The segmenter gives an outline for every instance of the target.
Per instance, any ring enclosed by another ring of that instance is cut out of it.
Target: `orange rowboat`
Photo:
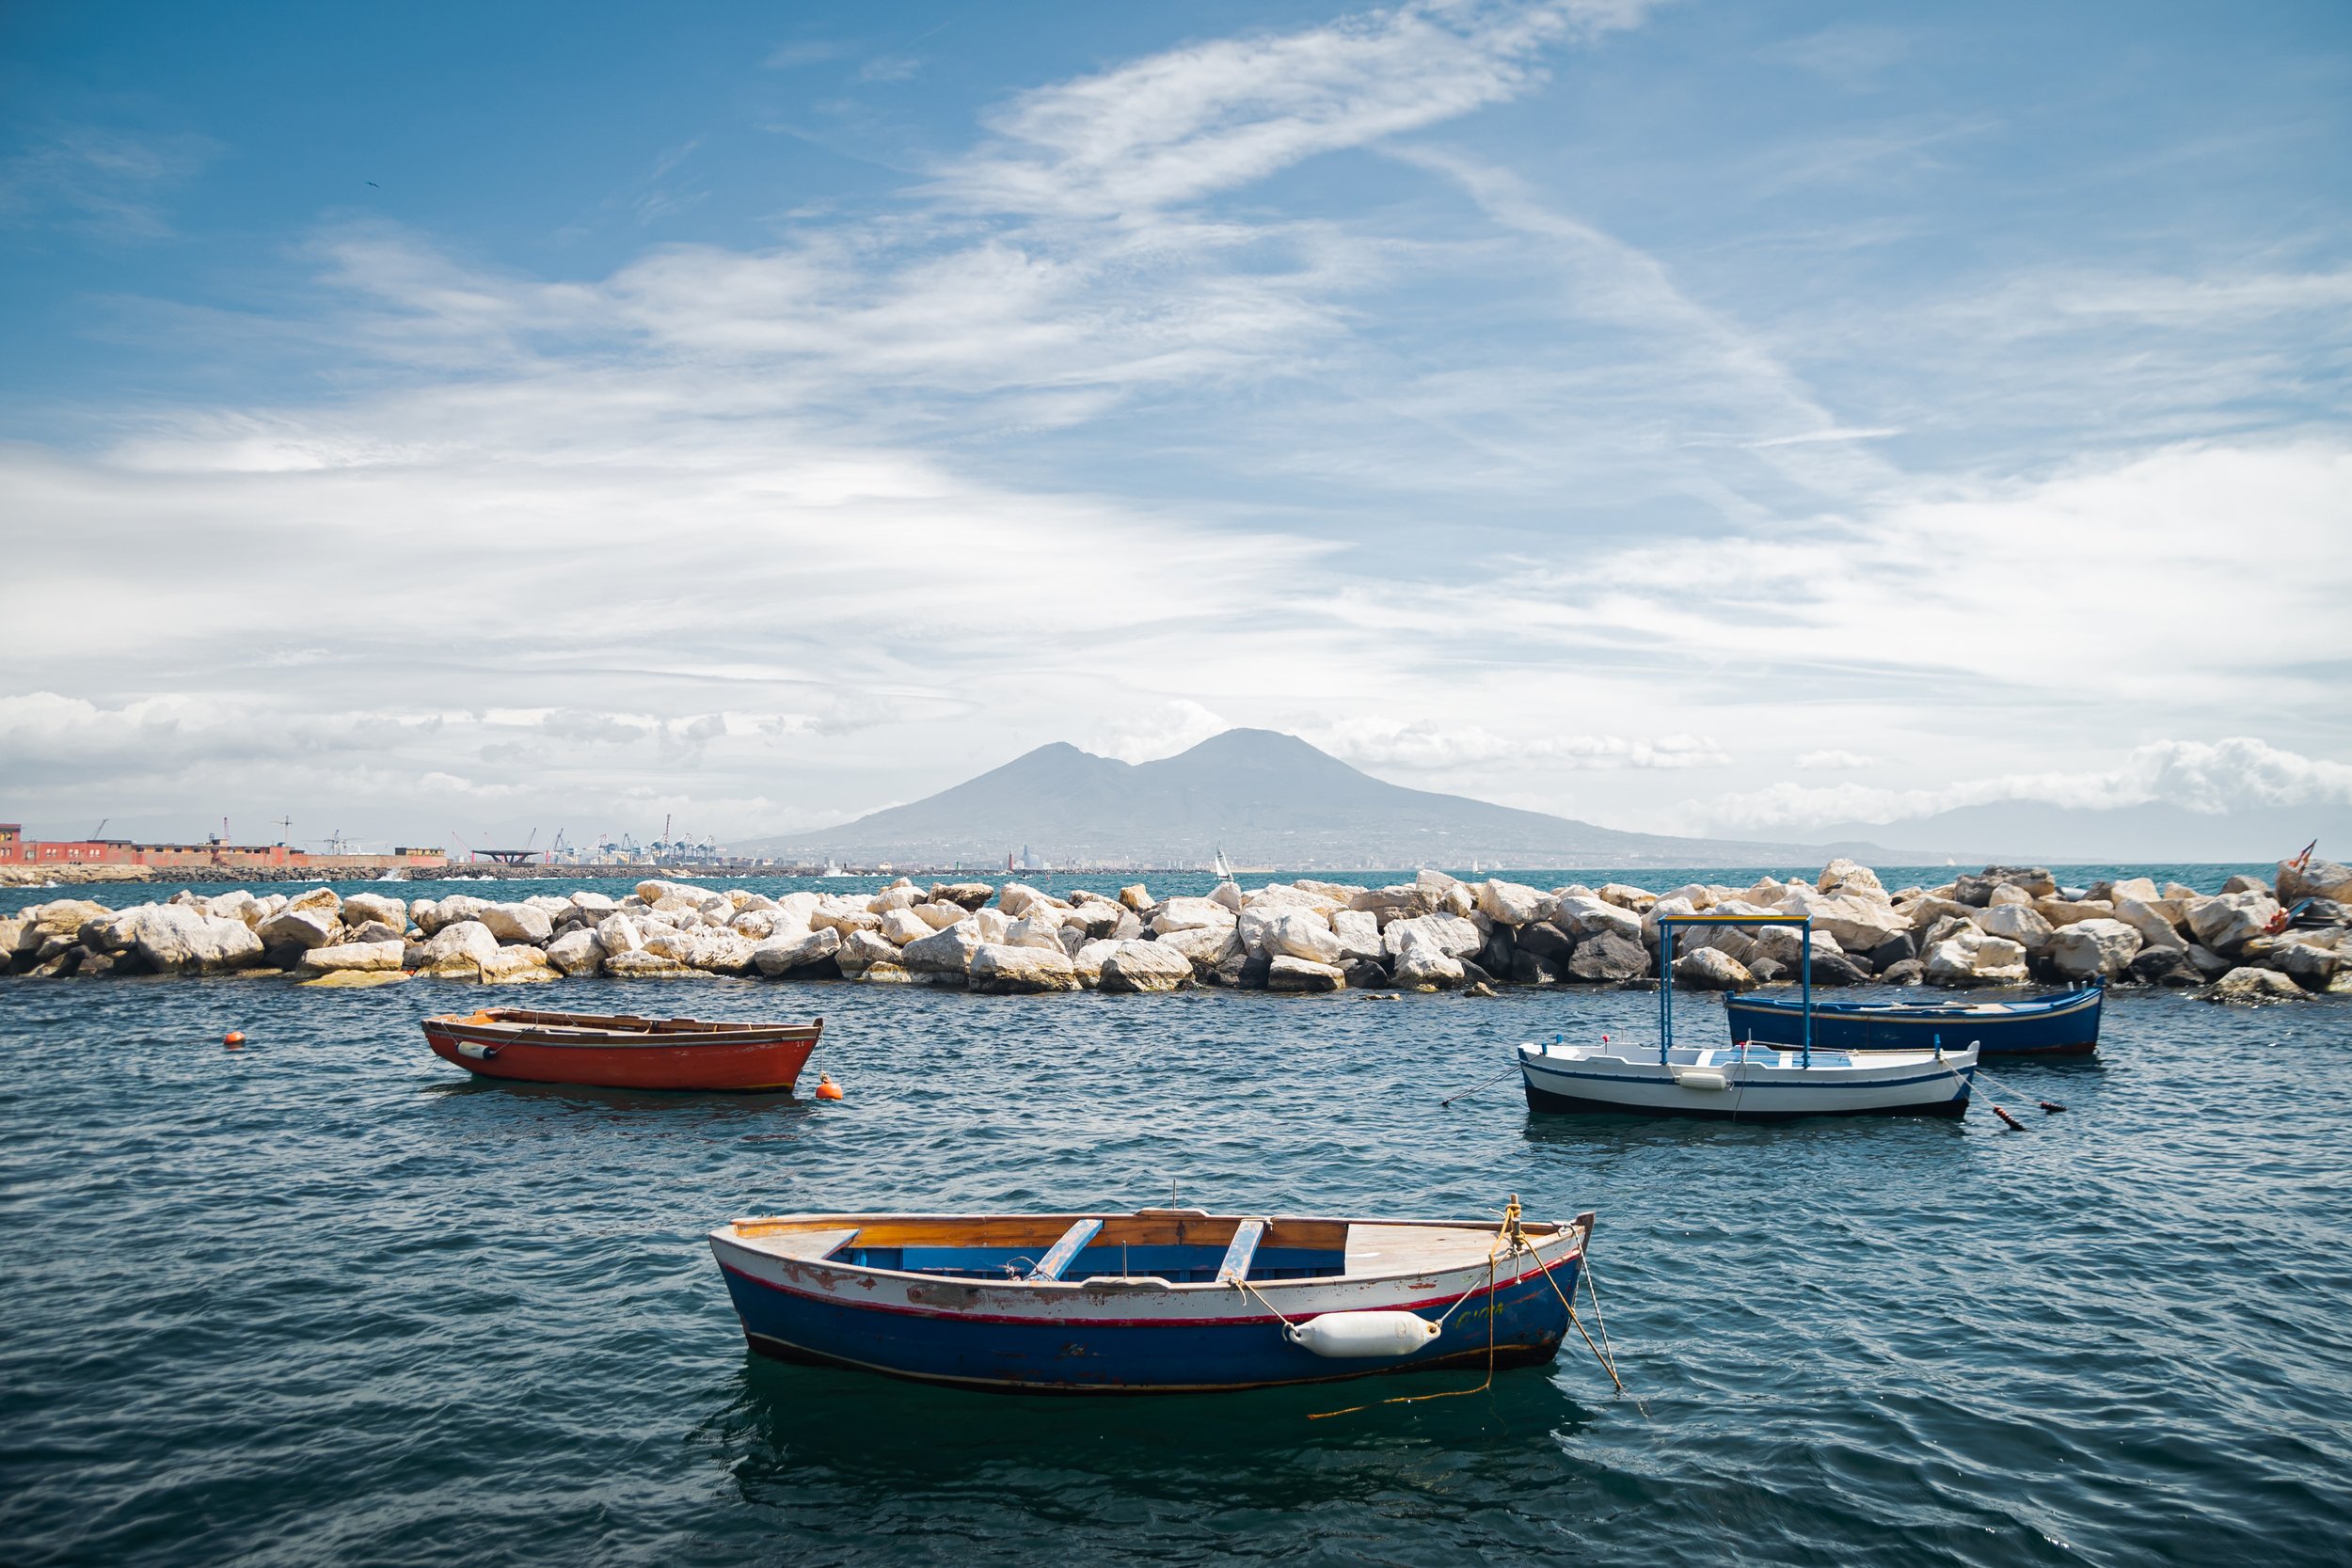
[[[805,1024],[710,1022],[686,1019],[652,1020],[632,1016],[495,1009],[426,1018],[422,1022],[428,1045],[441,1058],[481,1076],[523,1082],[637,1089],[754,1092],[789,1092],[821,1034],[822,1019]]]

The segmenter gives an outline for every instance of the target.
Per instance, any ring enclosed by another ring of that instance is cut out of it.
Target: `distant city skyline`
[[[2145,845],[2352,832],[2352,409],[2351,18],[2340,8],[1566,4],[1196,6],[1174,15],[1074,7],[497,8],[14,8],[0,25],[0,536],[10,634],[0,641],[0,814],[38,832],[192,836],[292,816],[297,836],[439,844],[479,831],[789,837],[923,798],[1055,740],[1137,763],[1240,726],[1292,733],[1381,779],[1636,832],[1774,840],[1939,821]]]

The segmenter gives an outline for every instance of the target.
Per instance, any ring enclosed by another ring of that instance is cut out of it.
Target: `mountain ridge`
[[[1388,868],[1411,864],[1498,863],[1528,868],[1742,865],[1800,863],[1821,857],[1826,847],[1638,833],[1381,781],[1289,734],[1234,728],[1168,757],[1131,764],[1054,741],[932,795],[826,830],[739,843],[738,852],[931,863],[994,863],[1024,848],[1055,863],[1196,864],[1221,848],[1232,860],[1299,870]],[[1863,844],[1842,847],[1850,852],[1894,856],[1904,853]]]

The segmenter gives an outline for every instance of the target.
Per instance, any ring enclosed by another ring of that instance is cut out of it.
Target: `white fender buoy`
[[[1398,1309],[1325,1313],[1285,1330],[1289,1338],[1316,1354],[1331,1358],[1357,1358],[1408,1355],[1439,1335],[1439,1325],[1414,1313]]]
[[[1680,1086],[1695,1089],[1721,1091],[1729,1088],[1727,1077],[1722,1070],[1714,1069],[1685,1068],[1674,1070],[1674,1080]]]

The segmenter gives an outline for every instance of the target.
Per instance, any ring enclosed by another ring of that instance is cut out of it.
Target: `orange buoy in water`
[[[841,1101],[845,1098],[843,1090],[826,1074],[820,1073],[819,1082],[814,1092],[814,1097],[818,1100],[834,1101]]]
[[[224,1036],[224,1045],[230,1049],[241,1048],[246,1041],[246,1035],[241,1031],[231,1030]]]

